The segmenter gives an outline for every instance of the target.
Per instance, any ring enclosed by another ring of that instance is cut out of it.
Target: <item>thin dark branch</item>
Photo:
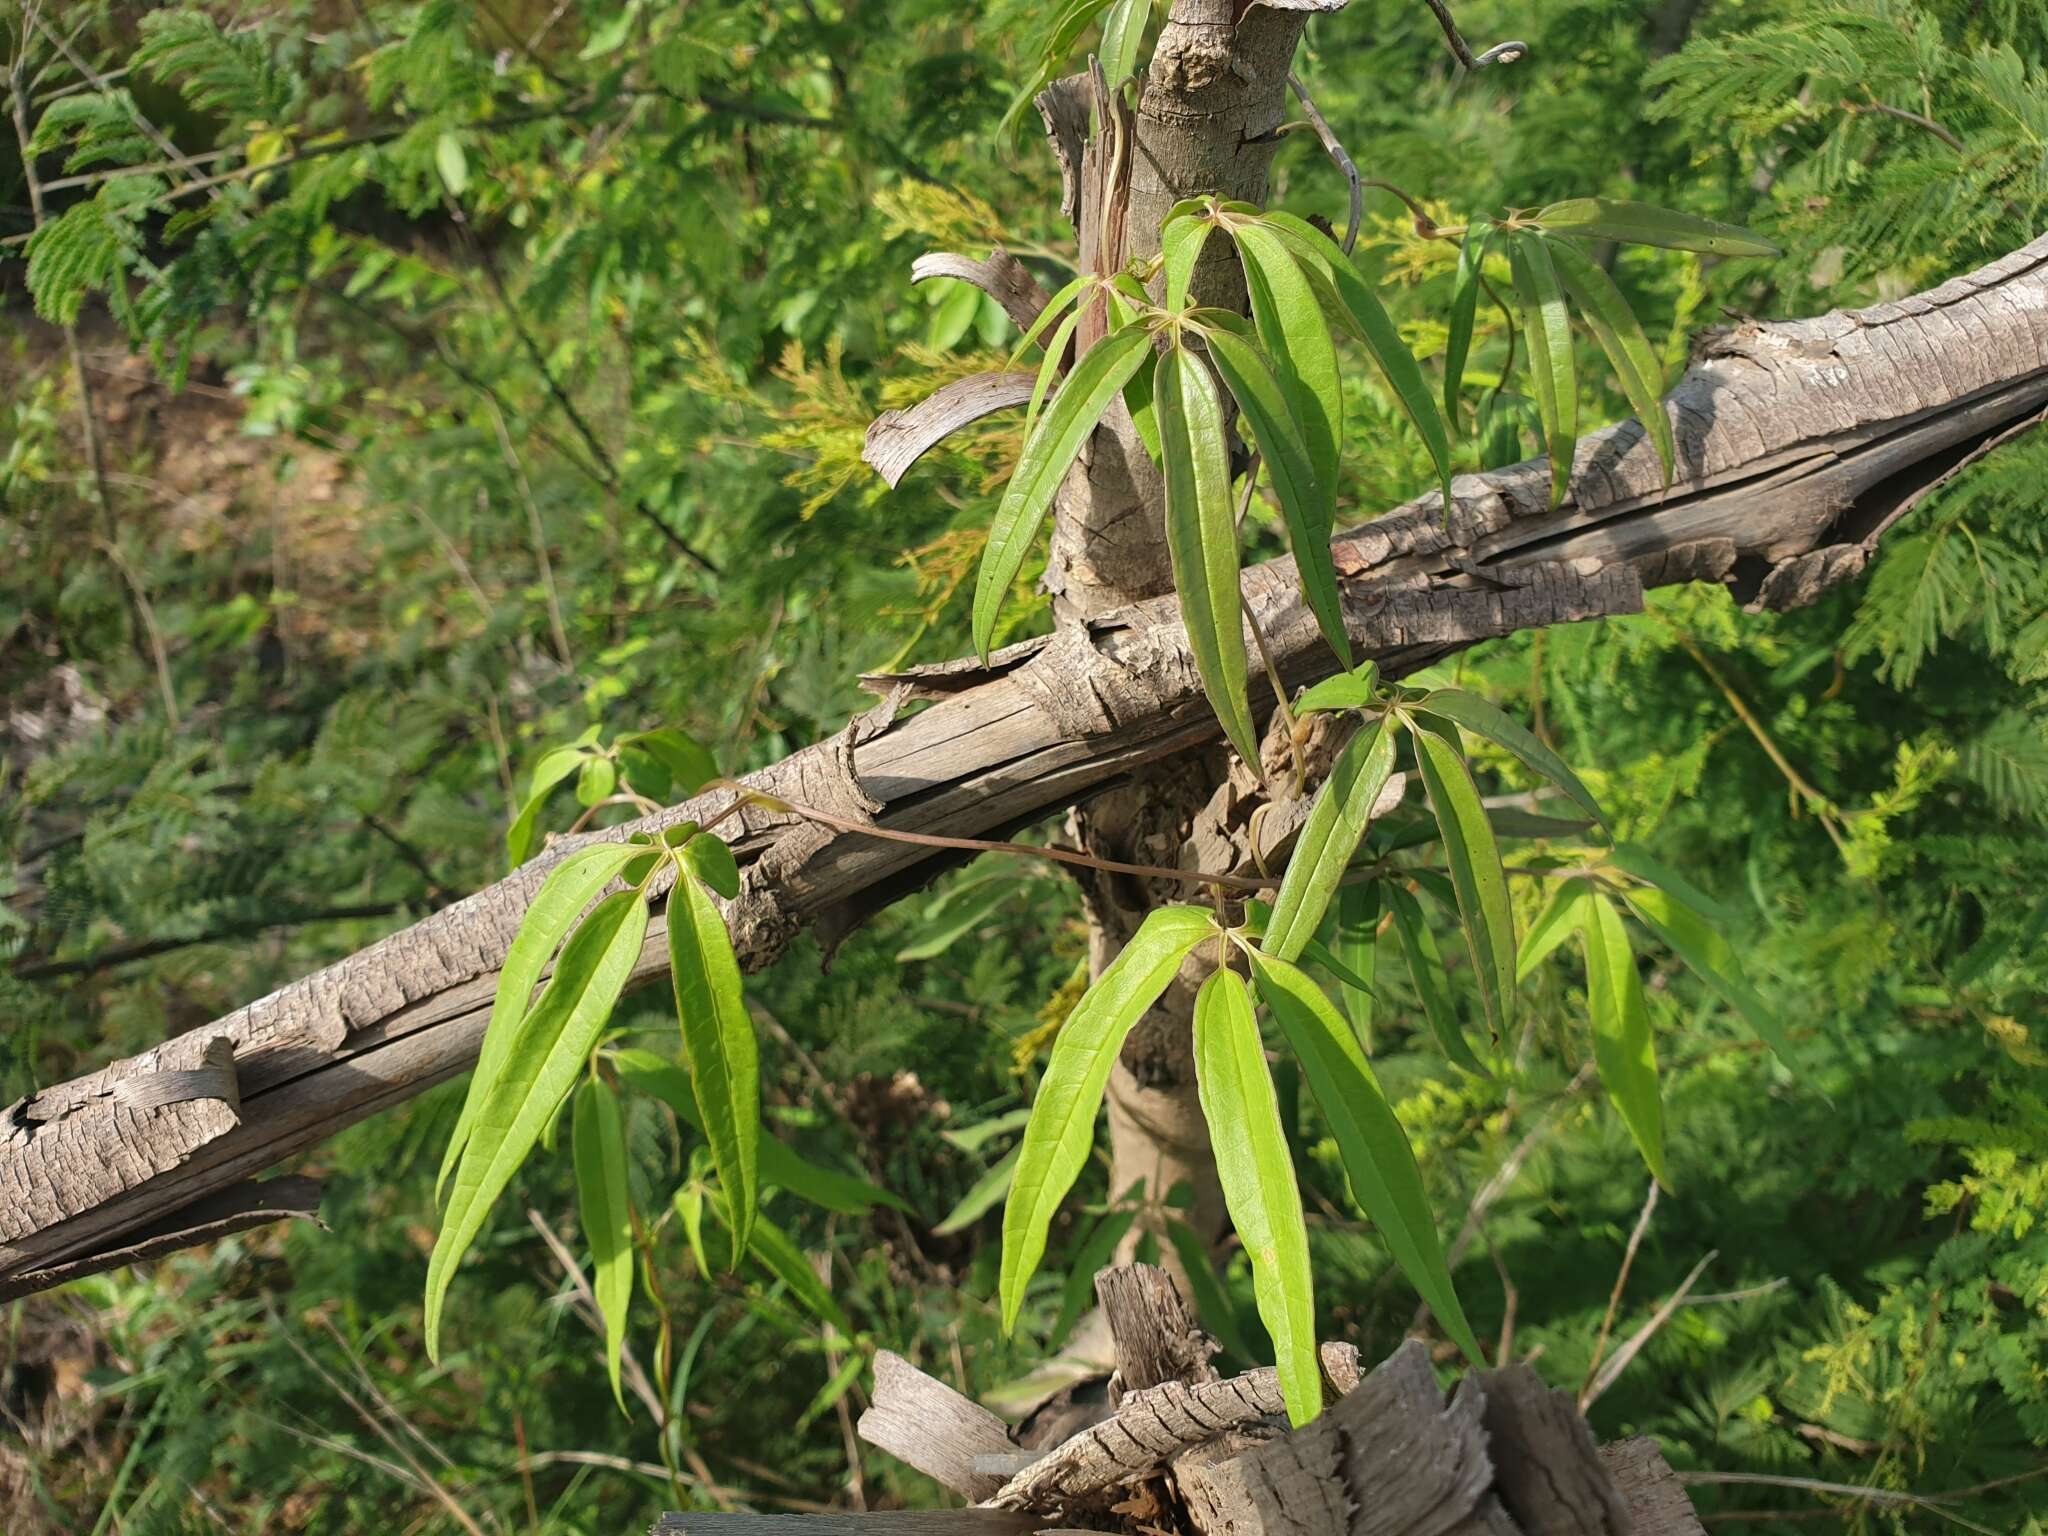
[[[270,930],[311,925],[326,922],[389,916],[405,909],[406,902],[381,902],[249,920],[188,937],[162,938],[109,949],[93,955],[69,960],[16,961],[9,971],[18,980],[32,981],[93,973],[193,946],[250,937]]]
[[[1444,0],[1425,0],[1444,32],[1447,43],[1460,65],[1469,70],[1478,70],[1497,63],[1511,64],[1525,58],[1530,50],[1526,43],[1518,40],[1498,44],[1475,57],[1464,40]]]
[[[1842,110],[1851,114],[1872,113],[1891,117],[1919,127],[1933,135],[1958,153],[1965,152],[1965,143],[1958,135],[1934,119],[1888,103],[1873,100],[1865,103],[1842,102]]]

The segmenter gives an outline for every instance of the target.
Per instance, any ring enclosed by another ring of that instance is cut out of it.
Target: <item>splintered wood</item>
[[[957,1514],[956,1536],[972,1536],[972,1521],[995,1515],[1027,1518],[1031,1529],[1119,1530],[1149,1536],[1702,1536],[1702,1527],[1653,1442],[1640,1438],[1599,1449],[1567,1394],[1551,1391],[1525,1366],[1467,1375],[1446,1395],[1422,1343],[1412,1340],[1363,1377],[1349,1345],[1322,1346],[1327,1408],[1316,1421],[1289,1433],[1275,1373],[1268,1368],[1222,1379],[1208,1363],[1216,1348],[1196,1326],[1166,1274],[1135,1264],[1096,1277],[1117,1353],[1108,1414],[1000,1482],[989,1470],[1025,1456],[994,1417],[893,1354],[879,1356],[873,1406],[859,1424],[862,1436],[977,1503]]]

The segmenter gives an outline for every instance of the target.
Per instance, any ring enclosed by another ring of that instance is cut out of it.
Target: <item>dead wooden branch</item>
[[[1542,460],[1459,480],[1448,510],[1433,493],[1347,533],[1333,545],[1354,645],[1396,676],[1491,635],[1638,609],[1646,586],[1682,580],[1721,581],[1761,607],[1803,602],[1860,571],[1898,507],[2048,404],[2048,237],[1974,273],[1897,303],[1795,323],[1747,324],[1709,339],[1666,404],[1679,445],[1679,481],[1666,489],[1641,427],[1625,422],[1581,441],[1570,500],[1552,514]],[[547,867],[584,839],[568,839],[505,880],[188,1035],[0,1110],[0,1278],[20,1291],[51,1284],[60,1266],[121,1250],[140,1231],[466,1069],[474,1061],[502,958]],[[989,668],[960,662],[887,680],[885,701],[834,737],[747,777],[751,788],[900,829],[974,835],[1011,830],[1098,794],[1141,767],[1216,749],[1217,736],[1170,596],[1127,606],[1001,653]],[[931,881],[954,857],[747,810],[734,828],[745,884],[726,911],[745,967],[768,965],[808,926],[829,946],[871,914]],[[1245,572],[1244,593],[1290,687],[1326,675],[1333,665],[1285,559]],[[151,1082],[205,1070],[217,1090],[165,1102]],[[645,826],[706,819],[729,798],[722,792],[667,810]],[[665,927],[657,916],[635,975],[664,969]],[[899,719],[912,698],[931,705]]]

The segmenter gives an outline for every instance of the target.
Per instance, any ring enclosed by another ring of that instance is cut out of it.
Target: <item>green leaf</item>
[[[1376,981],[1377,930],[1381,912],[1381,894],[1379,884],[1342,885],[1338,890],[1336,920],[1332,946],[1333,956],[1364,984],[1363,989],[1347,980],[1339,989],[1351,1024],[1362,1047],[1369,1046],[1373,1014],[1373,988]]]
[[[1412,734],[1420,773],[1441,833],[1458,908],[1469,940],[1482,1002],[1496,1040],[1505,1038],[1512,1024],[1516,957],[1511,900],[1495,834],[1452,725],[1434,729],[1428,717],[1420,717]]]
[[[1198,672],[1214,711],[1238,754],[1256,770],[1260,758],[1246,691],[1247,663],[1239,590],[1238,538],[1232,505],[1229,457],[1220,397],[1205,365],[1176,344],[1160,355],[1154,374],[1165,471],[1165,533],[1181,612]]]
[[[1018,369],[1025,354],[1057,316],[1065,313],[1091,281],[1091,275],[1083,273],[1066,284],[1049,299],[1026,330],[1006,363],[1006,370]],[[1064,352],[1064,344],[1047,344],[1046,353],[1056,355]]]
[[[1087,1160],[1104,1088],[1124,1040],[1141,1015],[1159,998],[1195,945],[1219,932],[1211,915],[1200,909],[1170,906],[1153,909],[1121,952],[1084,995],[1059,1030],[1027,1124],[1005,1210],[1000,1287],[1004,1331],[1014,1330],[1026,1286],[1043,1258],[1051,1218]]]
[[[616,1096],[604,1080],[588,1077],[576,1094],[573,1113],[572,1143],[580,1222],[593,1259],[593,1292],[604,1323],[607,1370],[615,1400],[625,1413],[621,1379],[622,1350],[634,1281],[634,1250],[623,1124]]]
[[[857,1350],[850,1353],[832,1376],[813,1398],[796,1421],[794,1429],[799,1436],[814,1422],[841,1401],[871,1363],[866,1354]]]
[[[1219,968],[1202,986],[1193,1012],[1194,1052],[1200,1104],[1210,1131],[1217,1172],[1232,1223],[1250,1261],[1259,1313],[1273,1342],[1279,1378],[1291,1423],[1297,1427],[1315,1418],[1322,1406],[1321,1374],[1314,1330],[1313,1288],[1305,1224],[1293,1166],[1247,985],[1234,971]]]
[[[700,833],[685,844],[682,855],[684,863],[695,876],[721,897],[731,901],[738,896],[740,888],[740,873],[731,849],[724,841],[712,834]]]
[[[1062,1294],[1061,1307],[1044,1345],[1046,1353],[1055,1353],[1062,1347],[1085,1308],[1095,1300],[1094,1280],[1097,1272],[1112,1265],[1118,1246],[1140,1212],[1135,1200],[1143,1192],[1142,1182],[1128,1192],[1124,1201],[1107,1210],[1072,1257]]]
[[[1335,345],[1314,287],[1284,240],[1270,229],[1252,223],[1233,228],[1246,276],[1251,309],[1259,341],[1274,368],[1298,426],[1323,504],[1321,512],[1326,528],[1333,519],[1343,425],[1342,390]]]
[[[1623,896],[1633,911],[1704,983],[1738,1013],[1785,1064],[1792,1063],[1792,1047],[1780,1024],[1745,980],[1739,960],[1729,942],[1669,892],[1653,887],[1632,887]]]
[[[583,762],[577,779],[575,793],[578,803],[587,808],[595,806],[613,794],[617,780],[617,767],[612,759],[600,756],[592,756]]]
[[[1570,879],[1560,884],[1523,937],[1517,960],[1517,982],[1524,980],[1563,942],[1582,929],[1587,917],[1588,883],[1581,879]]]
[[[982,926],[1017,894],[1018,886],[1002,882],[935,927],[930,927],[923,937],[899,950],[893,958],[899,963],[927,960],[942,954],[961,938]]]
[[[1354,971],[1321,943],[1311,938],[1303,947],[1301,958],[1311,964],[1318,966],[1347,988],[1370,995],[1372,988],[1370,982]],[[1344,890],[1353,888],[1340,888],[1340,901]]]
[[[1452,300],[1444,367],[1443,406],[1450,434],[1459,433],[1460,393],[1474,328],[1485,252],[1495,230],[1490,223],[1474,219],[1462,241]]]
[[[1368,826],[1371,814],[1392,773],[1395,753],[1393,734],[1382,719],[1360,729],[1340,751],[1304,822],[1275,900],[1273,914],[1260,945],[1263,952],[1284,960],[1295,960],[1320,927],[1326,910]]]
[[[953,1209],[933,1230],[936,1235],[951,1235],[966,1229],[997,1204],[1010,1190],[1023,1148],[1020,1143],[979,1178]]]
[[[1116,0],[1104,21],[1099,53],[1107,85],[1114,91],[1135,72],[1138,55],[1152,7],[1152,0]]]
[[[1332,240],[1295,215],[1270,212],[1261,215],[1264,223],[1282,235],[1306,260],[1302,269],[1313,277],[1320,276],[1331,285],[1334,308],[1349,322],[1431,453],[1445,500],[1449,505],[1452,468],[1450,448],[1443,416],[1417,362],[1374,292],[1344,253]]]
[[[459,136],[452,131],[443,131],[437,137],[435,149],[436,166],[449,193],[458,197],[466,190],[468,183],[468,169],[466,155]]]
[[[528,791],[528,797],[507,833],[509,863],[514,869],[530,856],[536,839],[538,819],[545,802],[552,790],[576,771],[591,754],[585,745],[556,748],[543,755],[536,764]]]
[[[1296,714],[1364,709],[1373,705],[1378,699],[1378,668],[1376,662],[1368,660],[1350,671],[1327,678],[1305,690],[1294,705]]]
[[[962,280],[949,279],[951,286],[934,309],[927,326],[926,345],[937,352],[950,351],[967,333],[980,310],[981,292],[979,288]]]
[[[436,1180],[436,1200],[440,1200],[473,1130],[479,1110],[500,1076],[543,969],[584,909],[639,851],[629,844],[604,844],[576,851],[551,870],[530,903],[500,968],[491,1014],[470,1084]]]
[[[1048,342],[1037,373],[1027,413],[1026,432],[1028,436],[1037,419],[1046,396],[1059,374],[1070,341],[1083,312],[1077,308],[1066,313]]]
[[[791,1238],[765,1216],[758,1216],[753,1222],[747,1250],[785,1285],[809,1311],[850,1339],[855,1331],[808,1259]]]
[[[665,727],[625,736],[618,741],[618,747],[636,749],[659,763],[670,775],[672,792],[681,799],[693,796],[709,781],[719,776],[716,764],[709,751],[688,734],[678,729]]]
[[[1405,888],[1389,885],[1385,894],[1393,917],[1395,933],[1427,1019],[1447,1057],[1458,1066],[1477,1076],[1490,1076],[1461,1031],[1437,944],[1414,897]]]
[[[667,928],[674,992],[683,1045],[702,1125],[728,1205],[737,1248],[747,1248],[758,1208],[760,1093],[757,1041],[743,1001],[740,973],[724,919],[704,886],[695,878],[678,878],[669,898]]]
[[[1310,977],[1291,965],[1262,955],[1254,957],[1254,984],[1299,1064],[1335,1139],[1355,1198],[1379,1231],[1403,1273],[1475,1367],[1484,1369],[1485,1361],[1456,1295],[1409,1138],[1384,1096],[1353,1033]]]
[[[1596,799],[1564,760],[1528,730],[1485,699],[1460,690],[1441,689],[1429,693],[1417,707],[1423,711],[1453,723],[1506,750],[1531,769],[1559,787],[1605,829],[1609,823]]]
[[[1170,219],[1162,230],[1161,239],[1162,270],[1165,279],[1164,294],[1166,309],[1177,311],[1186,308],[1193,272],[1216,226],[1206,213],[1183,215]]]
[[[1732,910],[1653,857],[1638,844],[1619,842],[1607,854],[1608,861],[1626,874],[1661,888],[1711,922],[1732,927],[1738,919]]]
[[[1646,1002],[1628,937],[1616,907],[1606,895],[1595,892],[1590,895],[1591,919],[1582,930],[1596,1065],[1605,1089],[1618,1108],[1649,1169],[1660,1184],[1665,1184],[1663,1129],[1654,1046]]]
[[[512,1037],[500,1072],[480,1104],[428,1267],[425,1324],[429,1356],[438,1361],[439,1329],[444,1300],[456,1267],[481,1230],[490,1209],[534,1145],[582,1071],[640,953],[648,918],[647,904],[637,892],[624,891],[605,898],[567,940],[547,988]]]
[[[1215,1275],[1206,1243],[1184,1221],[1168,1220],[1166,1234],[1182,1263],[1195,1303],[1198,1320],[1228,1354],[1247,1365],[1256,1364],[1258,1356],[1244,1335],[1237,1310]]]
[[[1780,254],[1779,248],[1742,227],[1637,202],[1585,196],[1551,204],[1535,215],[1534,222],[1546,230],[1591,238],[1735,257],[1768,257]]]
[[[1208,334],[1209,355],[1236,402],[1266,465],[1286,521],[1303,591],[1328,644],[1348,668],[1353,653],[1345,627],[1331,546],[1334,512],[1333,501],[1317,478],[1291,406],[1263,356],[1251,343],[1221,328]]]
[[[1149,336],[1140,328],[1130,327],[1098,342],[1079,360],[1026,441],[994,519],[978,573],[973,610],[973,631],[977,650],[985,663],[991,650],[996,621],[1005,598],[1031,548],[1059,484],[1112,400],[1139,368],[1149,350]]]
[[[1577,436],[1577,384],[1567,305],[1545,241],[1539,234],[1522,230],[1511,237],[1510,252],[1520,319],[1529,356],[1529,372],[1552,466],[1552,509],[1561,505],[1569,485]]]
[[[1669,419],[1663,405],[1663,369],[1640,324],[1609,274],[1568,239],[1546,242],[1562,284],[1608,358],[1626,397],[1651,439],[1660,460],[1664,485],[1670,486],[1675,472],[1675,448]]]

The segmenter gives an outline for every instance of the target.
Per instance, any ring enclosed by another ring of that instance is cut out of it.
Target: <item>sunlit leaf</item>
[[[1395,753],[1394,736],[1382,719],[1362,727],[1340,751],[1303,824],[1273,904],[1273,915],[1259,947],[1266,953],[1292,962],[1320,927],[1331,900],[1369,824],[1371,815],[1392,773]]]
[[[723,916],[706,888],[696,878],[678,877],[669,899],[667,929],[674,997],[695,1100],[728,1207],[737,1248],[746,1249],[758,1208],[760,1093],[757,1041],[744,1002],[738,965]]]
[[[1014,1148],[982,1175],[940,1223],[932,1229],[936,1235],[950,1235],[966,1229],[1003,1199],[1009,1191],[1023,1150],[1021,1145]]]
[[[753,1223],[747,1250],[786,1286],[808,1311],[850,1339],[855,1331],[808,1258],[789,1236],[765,1216],[758,1216]]]
[[[1460,393],[1474,329],[1485,252],[1495,230],[1489,222],[1473,219],[1461,244],[1451,308],[1444,366],[1443,407],[1450,433],[1454,436],[1459,432]]]
[[[713,834],[701,833],[684,846],[683,859],[688,870],[719,896],[731,901],[738,896],[741,882],[739,869],[729,845]]]
[[[1669,419],[1664,407],[1662,364],[1624,298],[1608,273],[1568,239],[1547,242],[1559,279],[1608,358],[1625,396],[1649,435],[1659,457],[1664,483],[1670,485],[1675,471],[1675,448]]]
[[[515,869],[531,855],[537,836],[539,816],[551,791],[580,768],[584,761],[592,755],[586,746],[576,745],[552,750],[542,756],[536,764],[526,799],[507,833],[508,864]]]
[[[1741,227],[1642,203],[1596,197],[1583,197],[1552,203],[1534,216],[1535,223],[1552,232],[1733,257],[1767,257],[1781,254],[1778,247]]]
[[[1448,1058],[1456,1065],[1478,1076],[1490,1075],[1475,1054],[1460,1028],[1438,947],[1414,897],[1406,889],[1389,884],[1385,896],[1392,915],[1395,934],[1427,1020]]]
[[[1436,729],[1428,716],[1419,716],[1412,735],[1420,774],[1438,824],[1458,907],[1469,942],[1482,1002],[1496,1039],[1505,1038],[1510,1028],[1514,997],[1516,956],[1511,903],[1497,841],[1452,725]]]
[[[1670,893],[1655,887],[1630,887],[1623,896],[1635,913],[1704,983],[1738,1013],[1784,1063],[1792,1063],[1791,1044],[1780,1023],[1748,984],[1732,945],[1697,914]]]
[[[1510,752],[1526,766],[1558,786],[1604,828],[1608,825],[1604,812],[1593,795],[1564,760],[1526,728],[1484,699],[1460,690],[1443,689],[1430,692],[1416,708],[1453,723]]]
[[[1149,337],[1135,326],[1104,339],[1087,352],[1070,372],[1026,441],[991,526],[978,574],[973,610],[975,647],[985,662],[990,652],[1001,606],[1035,540],[1059,484],[1106,409],[1149,354]]]
[[[1333,519],[1343,426],[1343,398],[1335,346],[1321,303],[1294,250],[1276,233],[1255,223],[1233,229],[1247,280],[1252,313],[1259,340],[1291,408],[1323,503],[1319,518],[1326,528]]]
[[[1737,920],[1736,914],[1728,907],[1652,856],[1638,844],[1619,841],[1606,855],[1608,861],[1626,874],[1661,888],[1711,922],[1731,927]]]
[[[1453,1286],[1410,1140],[1385,1098],[1352,1031],[1312,979],[1293,966],[1260,954],[1253,959],[1255,987],[1292,1051],[1336,1141],[1352,1191],[1411,1284],[1476,1368],[1485,1363]]]
[[[717,767],[709,751],[685,732],[672,728],[660,728],[618,738],[619,748],[639,751],[656,761],[670,776],[672,793],[680,799],[695,795],[705,783],[718,776]]]
[[[1660,1184],[1665,1182],[1664,1135],[1653,1037],[1645,999],[1634,956],[1621,918],[1609,897],[1597,892],[1589,894],[1590,919],[1582,928],[1595,1059],[1603,1085],[1620,1112],[1649,1169]]]
[[[1335,928],[1331,947],[1334,957],[1364,984],[1363,988],[1346,980],[1340,989],[1347,1016],[1362,1047],[1369,1047],[1372,1029],[1377,953],[1377,931],[1381,913],[1381,892],[1378,883],[1342,885],[1337,895]]]
[[[1581,929],[1587,920],[1589,888],[1586,881],[1574,878],[1559,884],[1523,937],[1517,960],[1517,981],[1524,980],[1556,949]]]
[[[648,920],[647,904],[636,891],[623,891],[603,899],[569,938],[546,989],[513,1034],[501,1071],[483,1098],[456,1173],[447,1209],[427,1270],[425,1326],[429,1355],[438,1361],[439,1329],[444,1300],[456,1266],[481,1230],[490,1208],[532,1148],[581,1073],[639,955]]]
[[[1327,678],[1305,690],[1294,705],[1296,715],[1368,708],[1376,702],[1378,695],[1378,664],[1369,660],[1349,671]]]
[[[1159,907],[1151,911],[1122,951],[1084,995],[1059,1030],[1027,1124],[1005,1210],[1000,1288],[1004,1328],[1013,1329],[1029,1282],[1042,1259],[1051,1219],[1088,1158],[1097,1114],[1110,1072],[1131,1028],[1164,991],[1193,947],[1218,931],[1209,912],[1187,907]]]
[[[1550,256],[1548,244],[1539,234],[1523,230],[1512,237],[1509,252],[1515,283],[1518,311],[1528,355],[1528,370],[1552,465],[1552,508],[1561,504],[1569,486],[1577,437],[1577,384],[1567,305]]]
[[[625,1412],[621,1380],[622,1351],[634,1280],[634,1251],[623,1122],[616,1096],[608,1084],[594,1077],[586,1079],[576,1094],[573,1112],[572,1148],[579,1207],[579,1218],[593,1261],[592,1289],[604,1324],[606,1365],[616,1403]]]
[[[1260,760],[1247,694],[1247,660],[1239,592],[1238,538],[1232,503],[1228,446],[1219,394],[1205,364],[1177,345],[1160,354],[1154,373],[1165,473],[1165,533],[1181,612],[1198,673],[1214,711],[1238,754],[1255,769]]]
[[[1298,1427],[1316,1417],[1322,1406],[1321,1375],[1314,1328],[1313,1285],[1299,1190],[1247,984],[1236,972],[1220,968],[1207,979],[1197,996],[1193,1026],[1196,1075],[1202,1111],[1210,1131],[1217,1172],[1234,1229],[1250,1261],[1259,1313],[1270,1337],[1290,1422]]]
[[[1170,310],[1180,310],[1186,307],[1193,273],[1210,236],[1216,227],[1212,219],[1203,214],[1187,214],[1169,220],[1161,232],[1161,250],[1165,305]]]
[[[1099,54],[1106,82],[1113,91],[1135,72],[1139,52],[1152,7],[1152,0],[1115,0],[1104,21]]]
[[[1030,346],[1040,341],[1045,331],[1059,316],[1066,314],[1091,281],[1091,275],[1083,274],[1067,283],[1049,299],[1026,329],[1006,363],[1006,370],[1017,370]],[[1048,343],[1045,352],[1055,356],[1063,352],[1063,345]]]

